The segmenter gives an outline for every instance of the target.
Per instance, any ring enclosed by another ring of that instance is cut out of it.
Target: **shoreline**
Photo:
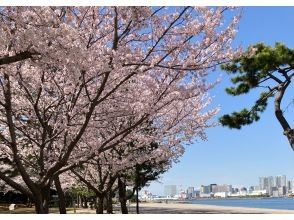
[[[141,214],[294,214],[294,210],[271,209],[263,208],[253,208],[244,207],[222,206],[213,205],[197,204],[175,203],[164,204],[166,203],[156,203],[149,202],[145,203],[140,203]]]

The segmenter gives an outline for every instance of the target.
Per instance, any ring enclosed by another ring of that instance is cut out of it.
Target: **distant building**
[[[286,194],[286,186],[280,186],[282,187],[278,187],[278,192],[279,196],[285,196]]]
[[[267,176],[269,177],[259,177],[259,190],[267,190],[268,194],[271,195],[272,193],[271,188],[275,186],[276,186],[275,183],[274,178],[271,176]]]
[[[210,194],[200,193],[199,197],[202,198],[208,198],[212,197],[212,194],[208,193]]]
[[[216,192],[214,195],[214,197],[224,198],[228,197],[228,192]]]
[[[217,185],[216,190],[216,192],[224,192],[231,193],[232,191],[232,185],[224,184],[222,185]]]
[[[209,185],[207,186],[201,185],[200,189],[200,193],[203,194],[210,194],[211,192],[211,186]]]
[[[277,187],[273,187],[275,188],[272,190],[272,197],[279,197],[279,190],[278,192]]]
[[[245,187],[243,187],[241,188],[239,193],[241,193],[239,194],[244,196],[247,195],[247,188]]]
[[[187,197],[188,199],[195,198],[196,197],[196,193],[195,192],[194,187],[188,187],[187,192]]]
[[[232,188],[232,194],[235,194],[239,192],[239,189],[237,188]]]
[[[276,184],[274,185],[277,187],[284,187],[285,186],[286,188],[287,184],[286,177],[285,175],[279,175],[281,176],[276,176],[275,181]]]
[[[292,192],[292,181],[287,181],[287,192]]]
[[[216,193],[217,191],[217,184],[210,184],[210,192],[212,193]]]
[[[268,194],[267,190],[255,190],[251,192],[250,195],[252,196],[256,196],[267,195]]]
[[[164,195],[167,197],[174,197],[177,193],[177,186],[175,185],[168,185],[164,186]]]
[[[291,180],[289,180],[287,183],[287,187],[288,193],[294,193],[294,180],[289,181]]]
[[[200,195],[200,191],[199,190],[195,190],[195,197],[199,197]]]

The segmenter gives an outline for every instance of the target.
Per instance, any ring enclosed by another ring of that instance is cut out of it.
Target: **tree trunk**
[[[121,178],[120,176],[118,179],[118,185],[119,195],[119,199],[121,206],[121,213],[124,214],[128,214],[127,202],[126,193],[126,186],[124,182]]]
[[[96,210],[96,214],[103,214],[103,204],[104,196],[99,195],[98,197],[97,195],[97,201]]]
[[[138,192],[139,194],[138,186],[136,188],[136,213],[139,214],[139,195]]]
[[[88,199],[85,195],[84,198],[84,208],[88,208]]]
[[[81,200],[81,196],[79,194],[77,197],[77,207],[80,208]]]
[[[44,208],[42,204],[42,200],[40,199],[37,200],[37,199],[34,201],[35,209],[36,214],[45,214]]]
[[[59,178],[60,177],[56,177],[54,180],[54,181],[56,188],[58,196],[59,201],[58,202],[60,214],[66,214],[65,196],[64,195],[61,185]]]
[[[41,189],[38,195],[36,195],[35,204],[35,210],[37,214],[48,214],[49,212],[50,193],[50,186],[49,188],[48,186]]]
[[[112,190],[110,190],[107,194],[107,213],[109,214],[113,214],[113,210],[112,197]]]
[[[283,112],[281,109],[281,103],[285,92],[290,83],[290,81],[285,84],[279,86],[283,86],[280,88],[279,89],[279,93],[276,94],[275,99],[275,114],[277,119],[282,127],[284,132],[283,133],[287,138],[292,149],[293,151],[294,149],[294,129],[292,129],[290,125],[286,119],[283,114]]]
[[[139,214],[139,196],[138,194],[139,190],[138,186],[139,188],[139,167],[137,163],[136,165],[135,180],[135,185],[136,183],[135,187],[136,193],[136,213]]]
[[[32,208],[32,203],[30,198],[28,196],[27,203],[27,207]]]
[[[81,195],[80,197],[81,205],[82,208],[86,208],[84,206],[85,199],[84,196]]]

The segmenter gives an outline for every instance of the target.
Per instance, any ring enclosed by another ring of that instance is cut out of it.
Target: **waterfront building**
[[[212,196],[209,192],[209,194],[201,193],[201,191],[199,197],[202,198],[210,198]]]
[[[224,198],[228,197],[229,193],[228,195],[228,192],[216,192],[214,195],[214,197]]]
[[[243,187],[239,190],[242,191],[246,191],[247,193],[247,188],[245,187]]]
[[[177,193],[177,186],[175,185],[168,185],[164,186],[164,195],[167,197],[174,197]]]
[[[259,177],[259,185],[261,190],[262,190],[266,189],[268,185],[268,181],[267,177]]]
[[[263,196],[268,194],[267,190],[254,190],[248,195],[255,196]]]
[[[217,191],[217,184],[210,184],[210,192],[212,193],[216,193]]]
[[[287,184],[286,177],[285,175],[279,175],[281,176],[276,176],[275,181],[276,179],[275,186],[278,187],[284,187],[285,186],[286,188]]]
[[[238,193],[240,191],[239,188],[232,188],[232,193]]]
[[[195,198],[196,197],[196,193],[195,192],[194,187],[188,187],[187,192],[187,197],[188,199]]]
[[[291,182],[290,187],[291,185],[291,193],[293,193],[294,191],[294,180],[289,181]]]
[[[224,192],[231,193],[232,191],[232,185],[224,184],[222,185],[217,185],[216,190],[216,192]]]
[[[274,187],[276,186],[272,187],[271,188],[271,192],[279,190],[278,189],[278,187]]]
[[[242,187],[238,193],[240,196],[247,196],[248,192],[247,194],[247,189],[244,187]]]
[[[272,197],[279,197],[279,191],[277,190],[273,190],[272,193]],[[276,187],[275,186],[275,188],[276,188]]]
[[[278,187],[278,192],[279,196],[285,196],[286,194],[286,186],[280,186],[282,187]]]
[[[288,180],[290,181],[287,181],[287,192],[292,192],[292,181]]]
[[[272,195],[272,193],[271,188],[277,185],[276,184],[274,177],[273,179],[273,176],[269,176],[267,177],[259,177],[259,189],[262,190],[267,190],[268,194],[271,195]]]
[[[199,190],[195,190],[195,198],[198,197],[200,197],[200,191]]]
[[[210,194],[211,192],[211,186],[210,185],[206,186],[205,185],[201,185],[200,189],[200,193],[203,194]]]

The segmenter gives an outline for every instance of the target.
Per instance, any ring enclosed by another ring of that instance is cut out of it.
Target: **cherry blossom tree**
[[[132,196],[135,191],[140,185],[143,180],[137,175],[139,171],[139,167],[149,166],[154,168],[153,174],[159,170],[166,170],[170,167],[173,160],[180,156],[179,154],[170,152],[169,154],[165,153],[165,154],[158,155],[158,149],[161,147],[157,144],[153,143],[144,146],[138,147],[133,146],[134,142],[126,144],[128,146],[116,147],[106,152],[102,153],[97,157],[89,161],[82,166],[75,169],[71,169],[72,174],[83,184],[95,193],[97,200],[96,213],[101,214],[103,213],[103,203],[105,198],[109,204],[109,195],[111,196],[113,191],[119,190],[122,213],[127,213],[126,205],[127,197],[124,193],[126,190],[126,182],[128,179],[129,185],[132,185],[133,189]],[[152,180],[146,176],[146,182]],[[117,179],[117,185],[114,184]],[[156,176],[159,176],[160,171]]]
[[[143,143],[151,142],[157,139],[163,140],[160,154],[174,147],[180,155],[183,150],[179,143],[190,141],[195,137],[205,138],[205,129],[211,126],[208,122],[215,114],[217,110],[206,110],[210,100],[207,92],[212,86],[205,82],[208,71],[220,63],[226,62],[236,55],[231,47],[231,42],[235,35],[239,17],[234,15],[229,22],[224,22],[224,14],[232,9],[225,7],[214,8],[196,7],[178,7],[174,8],[156,7],[5,7],[0,10],[0,117],[1,124],[0,133],[0,154],[9,159],[19,174],[19,181],[9,177],[4,170],[8,168],[5,162],[1,163],[0,179],[10,186],[29,196],[34,201],[37,213],[48,213],[49,190],[53,182],[60,174],[84,163],[96,156],[121,144],[123,140],[130,141],[132,136]],[[138,131],[145,130],[147,121],[152,121],[159,134],[147,136]]]

